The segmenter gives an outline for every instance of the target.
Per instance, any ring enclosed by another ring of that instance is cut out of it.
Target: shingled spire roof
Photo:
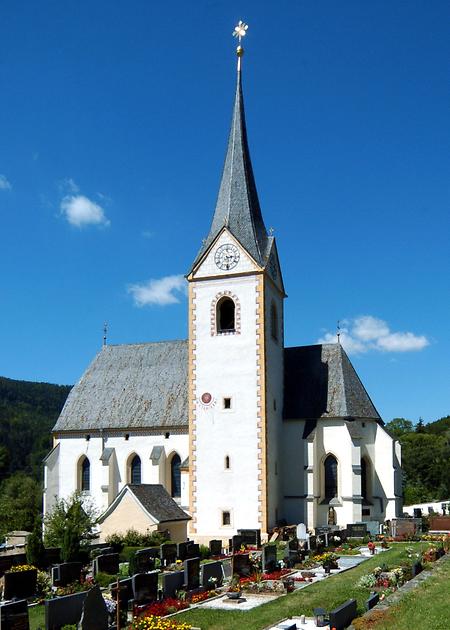
[[[259,265],[266,265],[271,240],[267,234],[259,203],[250,156],[247,137],[242,89],[241,72],[238,68],[235,101],[227,152],[215,211],[209,233],[196,259],[195,265],[207,250],[222,228],[226,226]]]

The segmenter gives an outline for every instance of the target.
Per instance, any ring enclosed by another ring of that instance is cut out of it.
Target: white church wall
[[[386,507],[385,512],[385,519],[392,519],[399,515],[401,507],[401,501],[400,497],[396,497],[396,476],[400,474],[398,458],[398,453],[395,448],[395,442],[387,432],[381,426],[377,425],[375,445],[376,469],[376,474],[379,481],[380,490]]]
[[[60,447],[58,444],[49,454],[45,460],[44,471],[44,481],[43,506],[44,514],[51,511],[59,494],[60,452]]]
[[[58,494],[60,498],[66,498],[79,488],[78,463],[83,456],[88,457],[90,464],[90,489],[88,493],[91,497],[99,510],[106,509],[120,490],[129,482],[128,475],[128,467],[130,456],[135,453],[141,458],[141,483],[152,484],[163,484],[170,494],[170,476],[167,483],[160,473],[165,464],[165,455],[162,456],[163,466],[153,465],[150,456],[153,446],[164,446],[165,452],[173,453],[177,452],[182,460],[188,456],[188,435],[171,433],[167,440],[161,433],[152,435],[147,431],[139,434],[129,433],[125,440],[125,432],[118,434],[109,434],[105,431],[102,436],[90,433],[90,439],[86,440],[85,436],[60,436],[59,442],[60,448],[60,467],[61,471]],[[100,458],[104,448],[114,448],[116,464],[104,466]],[[111,485],[114,489],[115,493],[110,492]]]
[[[195,439],[196,476],[194,489],[196,525],[196,538],[216,536],[225,540],[239,528],[258,528],[258,455],[257,416],[258,403],[257,394],[257,349],[256,326],[257,278],[252,275],[194,283],[195,331],[195,394],[196,406]],[[239,301],[241,315],[240,334],[211,334],[211,307],[218,293],[228,289]],[[213,405],[203,406],[200,401],[202,394],[208,392],[213,396]],[[222,525],[222,512],[230,512],[231,525]],[[224,398],[231,398],[231,409],[224,409]],[[225,459],[229,455],[231,468],[225,469]]]
[[[268,493],[268,527],[274,527],[282,516],[283,508],[283,501],[281,493],[281,455],[280,444],[282,427],[283,399],[284,392],[283,385],[284,337],[283,299],[279,291],[270,280],[266,279],[264,287],[265,297],[266,382],[267,445],[267,471]],[[276,309],[276,339],[272,333],[272,303]]]

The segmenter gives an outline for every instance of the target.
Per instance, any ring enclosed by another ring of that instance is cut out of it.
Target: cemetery
[[[126,562],[120,552],[108,544],[92,547],[90,562],[55,562],[55,552],[51,557],[53,564],[39,567],[23,564],[13,564],[3,572],[1,579],[0,630],[61,630],[67,628],[120,629],[133,630],[157,628],[208,628],[219,614],[221,628],[236,627],[236,615],[246,615],[255,628],[303,628],[326,627],[345,628],[359,615],[379,604],[446,554],[450,548],[449,535],[428,534],[422,537],[416,535],[411,542],[396,542],[393,536],[367,536],[367,528],[352,524],[346,530],[318,531],[314,536],[300,526],[289,539],[262,544],[255,531],[247,530],[231,539],[225,549],[221,541],[211,540],[207,548],[190,541],[175,543],[167,541],[157,546],[134,549]],[[348,537],[349,531],[361,537]]]

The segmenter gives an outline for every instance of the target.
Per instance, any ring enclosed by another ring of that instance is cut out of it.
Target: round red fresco
[[[202,394],[201,399],[202,403],[207,404],[209,404],[210,403],[212,399],[212,395],[211,394],[206,392]]]

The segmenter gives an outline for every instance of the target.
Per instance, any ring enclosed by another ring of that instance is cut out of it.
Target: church
[[[402,507],[401,460],[400,445],[383,429],[384,423],[339,341],[334,344],[285,347],[283,307],[286,296],[275,237],[266,228],[260,206],[249,151],[243,100],[241,63],[243,50],[239,45],[237,79],[231,128],[221,182],[209,232],[186,277],[188,288],[188,340],[103,346],[72,390],[53,429],[54,447],[45,459],[44,511],[49,513],[57,499],[69,497],[75,490],[91,497],[100,514],[99,523],[101,540],[113,532],[167,530],[175,542],[189,537],[201,543],[214,538],[226,541],[240,529],[260,529],[263,541],[276,525],[305,523],[309,530],[329,524],[341,526],[362,521],[383,521],[400,515]]]

